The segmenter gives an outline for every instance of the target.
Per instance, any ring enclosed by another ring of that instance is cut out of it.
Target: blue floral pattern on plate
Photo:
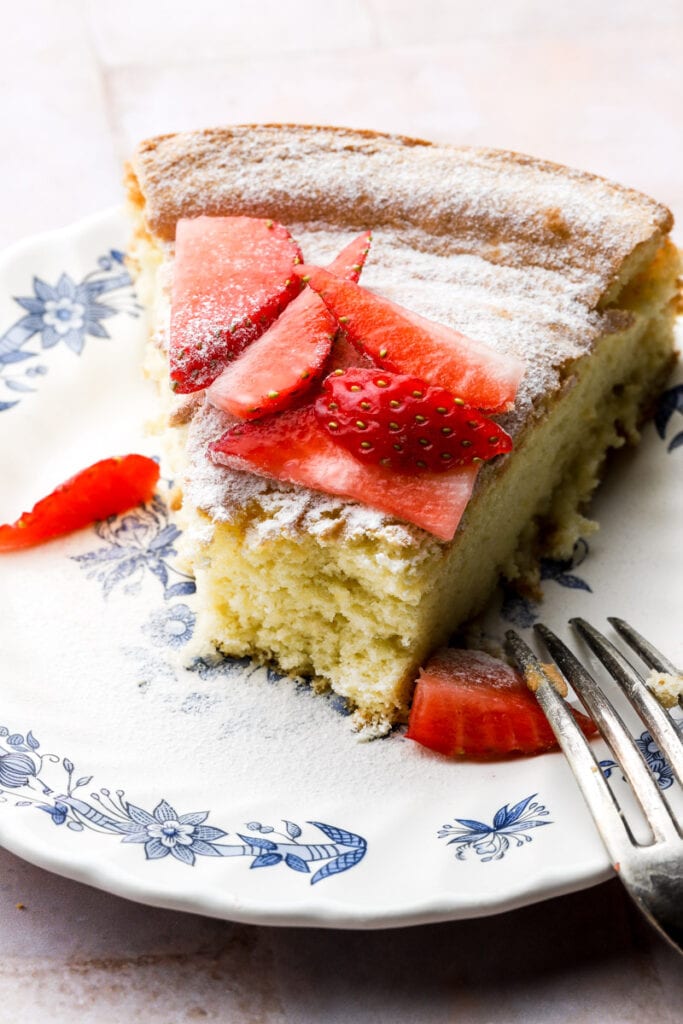
[[[147,624],[143,626],[143,630],[149,637],[155,646],[177,648],[184,646],[192,637],[196,620],[196,615],[188,605],[183,603],[164,607],[152,613]]]
[[[654,418],[655,427],[660,438],[666,441],[667,430],[670,422],[676,414],[683,415],[683,384],[679,384],[663,392],[659,399]],[[683,429],[676,432],[668,444],[667,451],[670,453],[683,445]]]
[[[110,249],[108,253],[100,257],[96,268],[77,281],[63,272],[54,286],[35,275],[33,279],[33,295],[13,298],[26,313],[0,336],[0,412],[10,409],[21,401],[20,395],[35,391],[38,379],[49,371],[45,364],[32,362],[28,367],[22,364],[37,359],[40,353],[64,345],[77,355],[82,353],[87,337],[110,338],[109,333],[102,322],[123,312],[135,317],[139,316],[141,308],[135,300],[131,279],[124,265],[124,255],[119,249]],[[106,293],[108,297],[107,304],[99,300]]]
[[[101,586],[104,597],[108,597],[120,584],[127,594],[139,594],[144,577],[149,574],[158,580],[162,587],[165,600],[192,594],[196,588],[194,579],[173,566],[171,560],[176,554],[175,543],[181,535],[179,528],[170,521],[170,512],[162,496],[156,494],[151,502],[121,515],[111,517],[93,526],[95,533],[104,542],[104,546],[72,557],[82,567],[88,579],[95,579]]]
[[[589,553],[589,546],[585,539],[581,538],[575,543],[571,559],[563,560],[545,558],[540,560],[540,575],[541,581],[549,580],[567,588],[592,592],[591,586],[580,576],[574,572],[586,559]],[[511,584],[503,585],[503,602],[501,608],[501,618],[521,628],[529,628],[538,620],[540,612],[539,604],[516,590]]]
[[[660,789],[667,789],[673,785],[675,780],[671,767],[662,754],[649,732],[645,730],[639,737],[635,738],[635,742],[654,777],[656,782]],[[615,769],[620,770],[618,765],[613,759],[603,759],[599,763],[605,777],[609,778]]]
[[[155,861],[171,856],[187,866],[194,866],[198,857],[252,857],[251,869],[281,865],[301,874],[309,874],[311,885],[355,867],[365,856],[368,842],[360,835],[324,822],[310,821],[305,823],[316,828],[329,842],[299,842],[304,830],[295,822],[284,819],[282,832],[254,820],[244,826],[251,834],[235,833],[240,843],[220,843],[228,834],[226,830],[205,824],[210,811],[180,813],[165,799],[160,800],[151,812],[128,801],[123,790],[100,789],[85,800],[75,792],[91,784],[92,776],[75,777],[75,766],[70,759],[40,752],[40,743],[31,731],[26,734],[12,733],[3,725],[0,729],[0,802],[12,801],[16,807],[32,807],[46,813],[57,827],[64,825],[73,832],[89,831],[118,836],[123,843],[143,845],[146,860]],[[311,865],[322,864],[312,875]]]
[[[106,599],[118,586],[128,595],[139,595],[144,579],[154,578],[162,585],[164,601],[194,594],[196,587],[193,578],[176,567],[172,561],[177,553],[175,545],[181,534],[180,529],[171,521],[169,507],[161,494],[155,494],[151,502],[122,514],[96,524],[93,528],[97,536],[105,542],[103,546],[72,557],[84,571],[87,578],[97,580]],[[143,629],[154,645],[160,647],[180,648],[190,641],[197,617],[185,602],[165,606],[153,612]],[[166,481],[169,490],[173,481]]]
[[[510,848],[511,840],[519,848],[532,841],[531,830],[554,823],[547,819],[550,813],[545,806],[535,800],[536,794],[532,794],[510,807],[507,803],[497,811],[490,824],[476,820],[461,818],[455,818],[456,825],[446,824],[438,831],[438,838],[448,838],[448,845],[456,845],[455,857],[459,860],[464,860],[467,850],[473,850],[483,863],[502,859]]]

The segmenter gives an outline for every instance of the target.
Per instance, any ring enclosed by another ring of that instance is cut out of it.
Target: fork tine
[[[644,813],[656,841],[677,838],[678,833],[666,803],[635,743],[620,717],[593,679],[562,641],[544,625],[537,625],[533,628],[543,639],[554,660],[590,712],[602,735],[614,753],[623,770]]]
[[[612,643],[586,621],[580,618],[574,618],[571,622],[635,707],[644,721],[662,753],[669,763],[679,782],[683,785],[683,742],[671,718],[650,692],[639,673]]]
[[[594,753],[566,703],[549,680],[542,665],[530,648],[515,631],[510,630],[506,634],[508,649],[516,660],[532,688],[565,755],[615,866],[621,861],[634,842],[630,829],[603,774]]]
[[[675,675],[679,675],[679,669],[655,648],[648,640],[622,619],[615,617],[608,617],[608,621],[619,634],[649,667],[659,672]]]

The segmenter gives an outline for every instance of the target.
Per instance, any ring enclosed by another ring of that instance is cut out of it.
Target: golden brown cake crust
[[[293,231],[309,262],[325,265],[357,231],[371,227],[375,239],[363,284],[428,318],[525,360],[527,368],[512,412],[501,421],[517,443],[561,391],[573,387],[575,362],[590,352],[600,337],[627,329],[633,315],[629,309],[609,304],[629,278],[638,281],[638,269],[652,267],[655,252],[676,267],[675,250],[665,239],[672,219],[668,210],[639,193],[585,173],[510,152],[440,145],[367,131],[286,125],[251,125],[160,136],[142,143],[129,166],[129,196],[135,208],[138,240],[148,232],[162,242],[167,283],[176,221],[180,216],[248,214],[278,218]],[[221,472],[206,459],[206,442],[223,431],[209,408],[194,419],[187,445],[192,466],[187,485],[192,502],[220,516],[273,490],[273,485],[249,474]],[[186,409],[178,410],[175,422],[188,419]],[[480,485],[491,475],[489,466],[480,475]],[[316,510],[324,499],[315,495]]]
[[[647,262],[672,225],[671,211],[642,194],[590,174],[513,152],[435,144],[405,137],[341,128],[288,125],[254,125],[201,130],[157,137],[142,143],[132,161],[131,196],[144,208],[148,229],[163,240],[173,241],[177,219],[185,216],[242,214],[275,217],[286,223],[318,222],[353,229],[384,226],[404,231],[418,249],[428,244],[445,254],[468,253],[507,267],[538,267],[574,281],[578,299],[591,308],[605,303],[618,288],[619,279],[632,273],[634,256]]]

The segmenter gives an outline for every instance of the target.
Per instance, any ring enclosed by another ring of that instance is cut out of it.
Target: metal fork
[[[678,951],[683,953],[683,826],[664,797],[624,722],[587,670],[563,642],[545,626],[534,627],[548,651],[589,712],[631,786],[651,830],[651,841],[638,844],[587,740],[535,654],[515,631],[507,632],[508,648],[526,676],[567,758],[611,858],[614,869],[645,916]],[[651,694],[640,673],[609,640],[583,619],[572,619],[571,622],[638,712],[678,781],[683,787],[683,740],[673,719]],[[608,618],[612,626],[649,668],[679,676],[677,668],[622,619]]]

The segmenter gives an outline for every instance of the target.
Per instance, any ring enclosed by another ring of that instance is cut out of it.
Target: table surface
[[[653,194],[683,217],[683,136],[681,132],[683,7],[679,0],[610,0],[549,4],[541,0],[495,0],[487,4],[448,0],[300,0],[294,7],[272,0],[247,5],[230,0],[61,0],[8,0],[3,9],[0,55],[5,141],[0,168],[0,245],[69,222],[121,200],[122,162],[140,139],[161,132],[215,124],[271,121],[340,124],[400,132],[438,140],[515,149],[593,170]],[[344,932],[245,926],[143,907],[46,873],[0,850],[0,1024],[18,1018],[55,1022],[185,1021],[284,1022],[485,1022],[641,1024],[647,1019],[666,1024],[681,1020],[682,962],[648,930],[615,882],[494,918],[383,932]]]

